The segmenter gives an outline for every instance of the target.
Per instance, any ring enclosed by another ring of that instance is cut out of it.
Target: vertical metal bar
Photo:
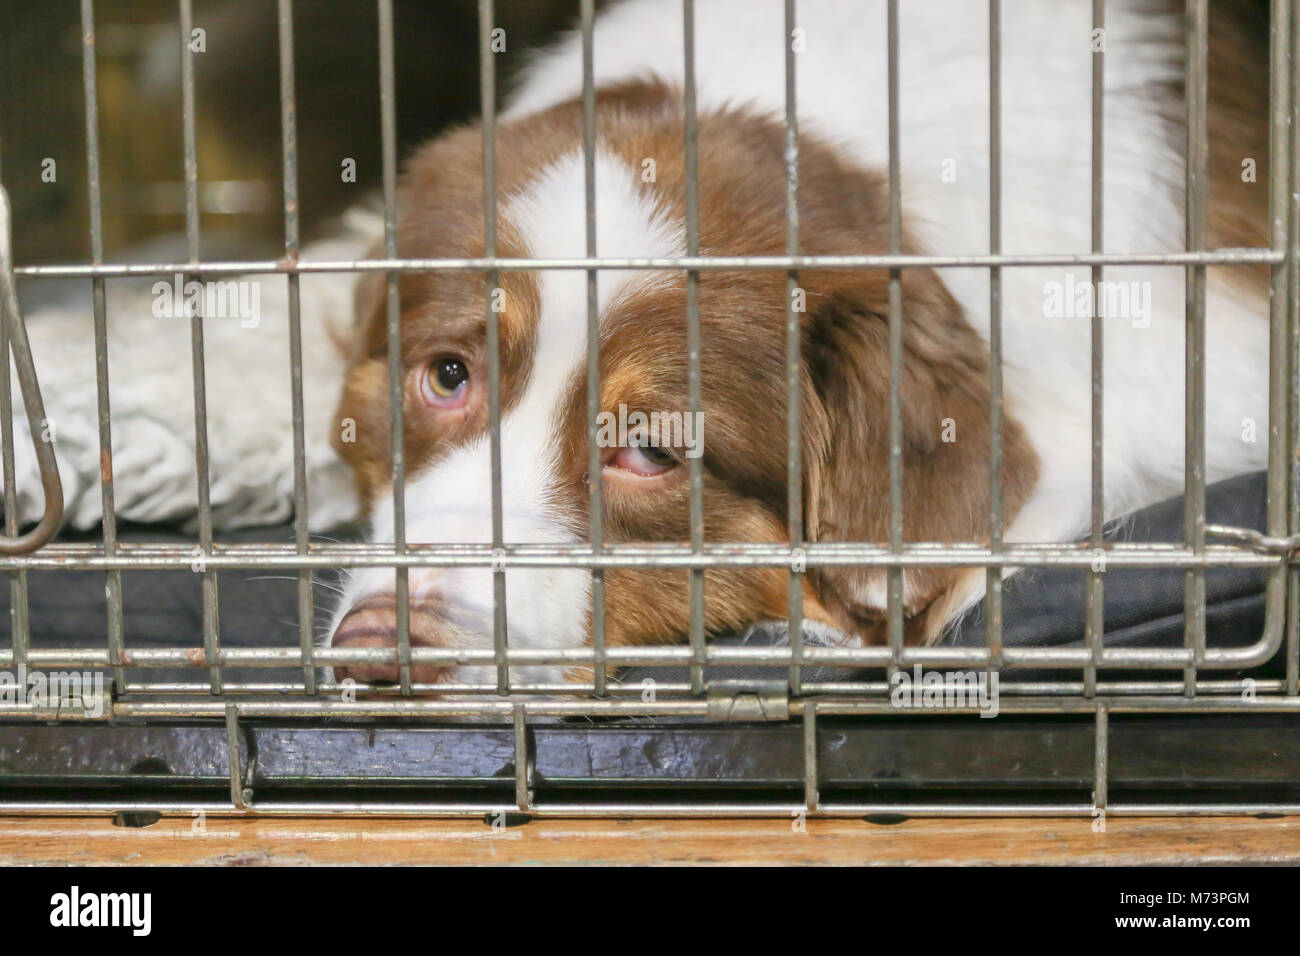
[[[819,771],[817,741],[817,705],[815,700],[810,699],[805,704],[803,710],[803,749],[805,776],[805,809],[809,812],[815,811],[820,803],[819,786]]]
[[[903,434],[901,393],[902,383],[902,303],[901,270],[894,268],[889,272],[889,360],[890,364],[889,447],[889,548],[896,555],[903,548]],[[889,0],[887,8],[888,130],[889,150],[889,251],[892,256],[901,253],[901,224],[899,58],[898,0]],[[890,567],[887,572],[887,638],[894,655],[886,677],[891,681],[902,661],[904,638],[903,603],[903,573],[901,567]]]
[[[1286,166],[1289,183],[1288,189],[1272,188],[1272,177],[1279,174],[1281,166],[1270,158],[1270,179],[1271,201],[1287,202],[1278,193],[1289,193],[1289,213],[1287,227],[1287,244],[1288,316],[1287,321],[1288,349],[1291,365],[1285,388],[1289,402],[1291,447],[1300,449],[1300,56],[1296,55],[1292,44],[1300,35],[1300,4],[1287,0],[1275,4],[1274,15],[1284,22],[1274,21],[1274,32],[1285,32],[1285,15],[1290,12],[1290,39],[1282,37],[1280,46],[1276,46],[1271,61],[1273,71],[1284,72],[1283,66],[1288,64],[1290,75],[1290,147]],[[1290,610],[1286,656],[1286,692],[1293,696],[1300,694],[1300,568],[1290,571]],[[1293,534],[1300,532],[1300,455],[1288,455],[1291,465],[1290,484],[1289,531]],[[1274,129],[1281,134],[1283,122],[1274,112]],[[1271,95],[1281,98],[1275,84]]]
[[[698,131],[695,68],[694,0],[683,0],[685,151],[685,190],[687,255],[693,257],[699,255],[698,188]],[[687,270],[687,304],[688,405],[693,421],[698,422],[702,404],[701,351],[701,333],[699,303],[699,270]],[[703,692],[703,667],[705,659],[704,569],[700,567],[690,570],[690,626],[689,635],[693,656],[690,672],[691,692],[697,695]],[[695,555],[702,554],[704,535],[702,488],[703,480],[702,458],[696,456],[688,459],[690,494],[689,513],[691,549]]]
[[[1300,694],[1300,603],[1300,571],[1293,568],[1289,574],[1289,596],[1287,624],[1286,667],[1286,694],[1293,696]]]
[[[1094,806],[1102,811],[1106,810],[1108,799],[1108,710],[1104,704],[1099,703],[1095,715],[1094,787]]]
[[[13,414],[10,359],[10,337],[9,322],[4,316],[5,304],[0,301],[0,458],[4,484],[5,522],[6,536],[15,538],[19,530],[13,426]],[[7,572],[10,590],[10,616],[14,666],[21,668],[26,666],[30,644],[26,571],[19,570]],[[0,225],[0,229],[11,230],[7,198],[0,193],[0,202],[4,208],[4,222]],[[9,243],[8,233],[0,235],[0,244]],[[12,262],[1,261],[0,269],[12,268]]]
[[[399,557],[406,552],[404,421],[403,417],[404,371],[401,343],[399,274],[390,271],[387,276],[386,316],[387,334],[387,359],[390,417],[391,472],[393,489],[394,551]],[[396,199],[397,179],[393,18],[392,0],[378,0],[382,158],[386,256],[391,260],[398,256]],[[395,568],[395,586],[397,629],[397,648],[400,690],[403,695],[411,695],[409,588],[409,573],[406,567]]]
[[[495,150],[496,119],[495,64],[491,43],[494,15],[493,0],[479,0],[480,86],[482,121],[484,234],[486,256],[493,259],[497,254],[497,211]],[[494,294],[499,281],[499,271],[491,268],[485,275],[486,315],[486,340],[488,371],[489,434],[492,525],[492,546],[495,552],[502,552],[504,535],[502,490],[499,315],[493,305]],[[506,579],[504,568],[493,568],[493,641],[498,694],[507,695],[510,685],[508,654]]]
[[[591,545],[595,554],[603,551],[603,491],[602,460],[598,443],[599,415],[602,407],[599,362],[598,270],[588,269],[586,275],[587,344],[587,389],[589,510]],[[582,40],[583,101],[583,142],[586,251],[587,258],[594,258],[597,252],[595,180],[596,131],[593,40],[594,0],[581,0],[580,13]],[[592,569],[592,639],[595,658],[594,675],[594,693],[602,697],[606,691],[607,669],[605,659],[605,582],[603,569]]]
[[[1185,545],[1199,555],[1205,551],[1205,378],[1204,374],[1206,273],[1203,265],[1186,268],[1185,494],[1184,527]],[[1185,88],[1187,136],[1186,177],[1186,250],[1197,251],[1205,249],[1206,205],[1208,165],[1207,110],[1208,42],[1207,0],[1186,0],[1186,65]],[[1205,582],[1203,569],[1190,569],[1185,576],[1185,646],[1193,650],[1194,662],[1184,670],[1185,695],[1195,696],[1196,667],[1204,662],[1205,636]]]
[[[1094,295],[1094,309],[1091,321],[1091,532],[1090,541],[1095,556],[1104,546],[1104,329],[1099,306],[1100,296]],[[1092,0],[1092,21],[1094,47],[1092,52],[1091,173],[1091,248],[1094,253],[1102,253],[1104,245],[1104,60],[1105,0]],[[1085,639],[1092,652],[1092,661],[1084,670],[1085,695],[1094,696],[1096,691],[1097,668],[1101,660],[1104,643],[1104,583],[1102,575],[1095,567],[1087,574],[1085,595],[1087,608]],[[1094,265],[1091,270],[1092,288],[1099,291],[1103,276],[1103,267]]]
[[[298,189],[295,73],[292,0],[278,0],[283,195],[285,228],[285,259],[296,266],[300,250],[300,215]],[[308,500],[305,450],[301,323],[299,274],[295,270],[287,275],[290,340],[295,546],[298,554],[306,554],[309,543]],[[312,569],[299,569],[298,576],[299,643],[304,665],[305,692],[310,696],[316,693],[313,632],[315,611]]]
[[[92,282],[92,302],[95,345],[103,540],[105,555],[111,557],[117,552],[117,537],[109,391],[105,285],[103,277],[93,277]],[[94,0],[81,0],[82,65],[86,136],[90,232],[92,263],[98,265],[103,263],[103,238],[97,102],[97,72]],[[121,664],[123,648],[123,608],[120,570],[113,569],[106,572],[107,632],[109,659],[113,666],[113,678],[118,689],[125,685],[125,674]]]
[[[1285,692],[1292,697],[1300,693],[1300,569],[1291,567],[1288,576],[1288,595],[1286,625],[1286,654]],[[1289,377],[1294,389],[1295,376]]]
[[[514,776],[516,805],[520,811],[528,812],[531,801],[529,782],[529,747],[525,708],[521,701],[513,706]]]
[[[182,48],[182,90],[186,227],[188,262],[195,266],[200,260],[199,228],[200,223],[198,202],[193,50],[191,44],[193,27],[192,0],[179,0],[180,35]],[[213,539],[210,486],[203,314],[200,309],[198,314],[191,316],[191,344],[195,415],[196,463],[198,490],[198,515],[200,550],[204,559],[212,555]],[[219,636],[218,572],[202,566],[202,607],[205,657],[210,669],[211,693],[220,694],[223,685]],[[188,273],[183,280],[188,283]]]
[[[236,809],[247,810],[251,793],[244,785],[244,772],[239,750],[239,731],[237,706],[231,702],[225,706],[225,719],[227,735],[227,749],[229,773],[229,783],[232,803]]]
[[[1296,167],[1294,116],[1300,117],[1300,105],[1292,101],[1300,92],[1297,86],[1291,0],[1276,0],[1271,9],[1270,41],[1269,243],[1272,250],[1284,252],[1283,262],[1270,267],[1270,374],[1268,503],[1266,520],[1270,534],[1281,534],[1299,518],[1288,505],[1300,496],[1300,489],[1293,481],[1288,488],[1288,464],[1292,475],[1300,475],[1295,455],[1288,448],[1288,438],[1300,424],[1293,420],[1288,428],[1287,415],[1298,407],[1294,383],[1292,362],[1296,346],[1296,300],[1300,279],[1297,275],[1296,234],[1300,227],[1300,173]],[[1300,597],[1295,590],[1300,577],[1283,565],[1270,574],[1266,594],[1266,617],[1271,618],[1287,603],[1286,584],[1289,579],[1293,585],[1286,613],[1287,644],[1285,649],[1287,692],[1297,693],[1297,673],[1300,669],[1300,640],[1297,636],[1295,603]]]
[[[1292,27],[1292,0],[1274,0],[1271,6],[1270,31],[1270,100],[1269,187],[1270,249],[1283,253],[1281,262],[1270,267],[1269,453],[1266,529],[1270,536],[1282,536],[1288,527],[1288,462],[1293,455],[1283,437],[1300,425],[1294,421],[1290,429],[1284,424],[1288,408],[1288,340],[1293,341],[1297,329],[1288,327],[1288,287],[1293,288],[1295,228],[1288,230],[1288,197],[1293,205],[1300,196],[1300,181],[1287,156],[1292,111],[1288,107],[1289,71],[1296,57]],[[1287,608],[1288,565],[1281,563],[1269,571],[1266,586],[1264,642],[1278,641],[1290,625],[1286,654],[1289,692],[1294,690],[1296,643],[1294,613]],[[1300,578],[1291,576],[1292,583],[1300,583]],[[1293,391],[1289,403],[1296,404]]]
[[[786,379],[787,407],[787,518],[791,551],[802,549],[803,541],[801,443],[801,363],[800,316],[795,306],[799,280],[797,270],[787,272]],[[785,84],[786,255],[798,255],[799,245],[798,191],[798,134],[796,100],[796,73],[794,53],[794,32],[796,28],[795,0],[784,0]],[[790,694],[798,695],[802,692],[801,669],[804,653],[802,626],[803,606],[803,575],[792,562],[788,577],[789,638],[794,658],[789,673]]]
[[[990,551],[996,555],[1002,550],[1003,526],[1002,462],[1003,412],[1002,283],[1001,266],[990,267],[990,304],[989,331],[990,353],[989,379],[990,387]],[[1001,0],[989,0],[989,150],[990,254],[1001,253]],[[1000,666],[1003,634],[1002,605],[1002,570],[996,567],[986,569],[986,636],[990,651],[990,670]]]

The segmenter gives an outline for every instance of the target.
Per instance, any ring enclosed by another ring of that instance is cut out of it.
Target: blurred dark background
[[[0,177],[14,204],[15,260],[20,265],[87,261],[90,256],[79,3],[75,0],[0,0]],[[274,0],[194,0],[194,25],[205,30],[206,52],[195,55],[196,121],[204,257],[245,258],[276,254],[283,244],[277,6]],[[95,5],[105,254],[110,260],[123,249],[149,260],[150,241],[184,230],[180,35],[176,0],[101,0]],[[371,0],[299,0],[294,6],[300,190],[304,241],[328,230],[331,218],[381,184],[381,163],[377,4]],[[401,154],[450,124],[469,119],[479,112],[477,5],[475,0],[394,0],[398,135]],[[496,59],[500,92],[528,58],[526,53],[577,22],[578,0],[497,0],[496,23],[506,31],[507,50]],[[344,183],[340,176],[343,158],[356,159],[357,183]],[[56,181],[42,182],[44,160],[55,160]]]

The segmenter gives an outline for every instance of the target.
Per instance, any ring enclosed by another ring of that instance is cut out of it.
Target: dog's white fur
[[[885,0],[801,0],[795,39],[785,34],[782,0],[704,0],[696,5],[696,70],[699,110],[749,104],[779,120],[785,115],[785,44],[796,41],[799,128],[836,144],[844,156],[869,169],[888,167]],[[1090,4],[1009,0],[1002,6],[1002,252],[1079,253],[1090,250]],[[988,9],[971,0],[900,3],[900,100],[903,213],[925,251],[955,254],[990,252]],[[1045,284],[1066,281],[1068,269],[1007,267],[1002,274],[1006,409],[1020,420],[1042,464],[1037,485],[1006,534],[1007,541],[1067,541],[1087,529],[1090,511],[1090,324],[1086,318],[1049,318],[1045,313]],[[1153,1],[1129,0],[1108,5],[1105,152],[1105,249],[1109,252],[1171,252],[1183,249],[1183,157],[1156,109],[1156,85],[1182,76],[1182,22]],[[1106,280],[1150,283],[1151,321],[1107,320],[1105,336],[1105,502],[1108,519],[1183,491],[1184,275],[1180,268],[1107,268]],[[503,424],[507,540],[565,540],[546,494],[551,480],[544,452],[526,439],[552,420],[560,389],[585,363],[584,275],[551,272],[544,281],[538,370],[518,411]],[[1212,271],[1208,290],[1207,471],[1210,481],[1265,466],[1267,446],[1267,302],[1224,289]],[[682,11],[677,3],[631,0],[598,18],[594,41],[595,84],[655,77],[682,84]],[[485,441],[457,453],[407,486],[411,541],[488,541],[490,528]],[[585,573],[509,572],[510,635],[522,646],[555,646],[580,641],[589,598]],[[528,251],[537,256],[583,256],[583,165],[568,155],[510,203],[521,215]],[[602,160],[596,170],[599,256],[675,255],[681,252],[681,223],[661,223],[629,193],[628,170]],[[575,34],[536,58],[503,118],[516,119],[581,95],[581,38]],[[989,273],[983,268],[950,268],[940,274],[981,336],[990,334]],[[444,588],[481,620],[492,613],[488,572],[429,573],[419,586]],[[352,578],[342,607],[385,585],[379,574]],[[654,281],[646,275],[606,275],[600,281],[602,307],[621,283]],[[380,506],[377,536],[391,539],[391,529]],[[981,597],[982,583],[962,595],[967,606]],[[883,594],[864,593],[858,600],[884,606]],[[1074,282],[1089,282],[1088,269],[1075,269]],[[1259,441],[1242,440],[1251,422]]]

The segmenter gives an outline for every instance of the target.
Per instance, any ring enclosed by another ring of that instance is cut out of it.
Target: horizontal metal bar
[[[531,818],[603,818],[634,817],[668,819],[688,817],[789,818],[797,812],[813,818],[860,818],[870,816],[937,817],[1090,817],[1096,814],[1092,803],[1018,803],[1013,801],[961,804],[892,802],[839,804],[827,801],[808,813],[801,800],[753,803],[695,801],[670,804],[628,801],[624,803],[592,804],[570,803],[534,804],[527,815]],[[237,810],[229,802],[203,801],[158,801],[98,799],[86,802],[50,800],[24,801],[3,804],[4,814],[31,816],[71,815],[98,816],[120,813],[155,813],[192,818],[198,811],[211,816],[371,816],[472,817],[519,813],[513,801],[438,803],[336,800],[316,802],[300,800],[260,801],[255,810]],[[1106,809],[1107,817],[1216,816],[1300,815],[1300,802],[1255,802],[1241,803],[1109,803]]]
[[[1260,696],[1286,694],[1286,683],[1282,679],[1235,679],[1198,680],[1195,693],[1239,696],[1246,689]],[[1080,696],[1085,691],[1082,681],[1026,681],[1017,679],[1000,685],[999,694],[1003,696]],[[1142,680],[1097,681],[1096,689],[1100,694],[1143,696],[1184,693],[1185,683],[1180,681]],[[210,695],[210,684],[195,682],[160,681],[156,682],[128,682],[120,688],[125,695]],[[307,687],[303,682],[283,681],[232,681],[223,686],[223,695],[304,695]],[[810,687],[819,695],[883,696],[892,688],[884,681],[818,681],[810,682]],[[511,688],[510,694],[565,695],[588,695],[594,692],[594,684],[578,682],[560,684],[516,682]],[[413,694],[495,694],[495,686],[450,683],[428,684],[413,681]],[[383,696],[401,693],[395,685],[358,682],[347,688],[359,694]],[[688,682],[656,681],[656,694],[666,696],[685,696],[695,693]],[[613,680],[607,686],[609,696],[640,696],[645,690],[640,680],[621,684]],[[343,685],[317,682],[322,693],[343,693]]]
[[[523,706],[526,718],[686,717],[708,719],[708,700],[694,699],[644,701],[639,698],[621,700],[550,697],[517,697],[474,700],[416,699],[401,697],[390,700],[340,701],[325,699],[237,701],[212,698],[206,700],[114,701],[112,719],[226,718],[227,707],[234,707],[238,718],[296,719],[301,718],[495,718],[505,725],[512,721],[516,706]],[[1284,695],[1242,699],[1240,695],[1221,697],[1170,696],[1081,698],[1035,697],[1000,700],[999,713],[1007,715],[1092,714],[1101,699],[1112,714],[1300,713],[1300,698]],[[890,699],[855,699],[818,696],[816,705],[821,716],[886,715],[914,718],[980,714],[976,707],[909,708],[896,706]],[[0,705],[0,720],[49,720],[49,714],[8,703]],[[790,717],[801,717],[806,700],[792,699],[789,703]]]
[[[146,264],[71,264],[16,267],[13,274],[27,278],[152,277],[185,274],[189,276],[332,273],[343,272],[407,272],[573,270],[609,269],[614,270],[740,271],[763,270],[938,268],[1055,267],[1126,265],[1169,266],[1206,265],[1273,265],[1285,262],[1286,252],[1262,248],[1231,248],[1198,252],[1150,253],[1049,254],[887,255],[708,256],[664,258],[490,258],[310,260],[273,260]]]
[[[1099,659],[1089,647],[1004,647],[1001,658],[1004,667],[1051,668],[1083,667]],[[699,652],[686,645],[642,645],[607,648],[604,658],[614,667],[684,666],[695,660]],[[900,661],[895,649],[883,646],[861,648],[804,646],[802,657],[804,664],[862,668],[886,666]],[[934,668],[994,667],[989,647],[904,647],[901,656],[901,666],[920,664]],[[1104,648],[1099,660],[1100,666],[1151,669],[1186,666],[1194,651],[1185,647],[1167,648]],[[724,665],[789,666],[794,658],[789,646],[756,646],[710,645],[705,648],[704,663]],[[201,667],[215,664],[203,647],[132,648],[121,653],[121,665],[137,667]],[[590,646],[552,649],[508,648],[505,659],[508,666],[550,666],[595,665],[597,652]],[[106,666],[111,659],[107,648],[42,648],[29,650],[24,660],[33,669]],[[302,648],[296,644],[266,648],[221,648],[218,659],[223,666],[303,666]],[[497,658],[494,648],[447,648],[411,647],[410,662],[438,666],[494,665]],[[312,656],[318,665],[396,663],[396,647],[321,647]],[[1205,666],[1236,667],[1258,664],[1259,646],[1206,649]],[[0,650],[0,667],[19,664],[12,650]]]
[[[1085,545],[1005,545],[997,555],[980,545],[907,544],[897,554],[878,544],[809,543],[798,553],[786,544],[722,543],[705,545],[699,553],[684,545],[609,545],[598,555],[585,545],[507,545],[497,553],[490,545],[410,545],[399,555],[386,545],[312,545],[306,554],[298,552],[292,544],[216,544],[210,554],[199,554],[191,546],[120,544],[113,555],[97,545],[54,544],[33,555],[0,556],[0,570],[185,570],[200,562],[208,569],[415,567],[478,567],[527,568],[548,567],[666,569],[786,567],[801,559],[810,567],[1042,567],[1091,569],[1097,558]],[[1177,545],[1116,545],[1106,550],[1107,569],[1152,568],[1274,568],[1295,560],[1285,555],[1246,551],[1230,546],[1208,546],[1200,554]]]

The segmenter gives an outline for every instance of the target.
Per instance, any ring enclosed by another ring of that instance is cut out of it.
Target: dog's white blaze
[[[587,273],[575,269],[538,272],[540,311],[535,353],[523,396],[501,420],[503,535],[507,543],[579,543],[553,500],[561,468],[557,458],[559,417],[574,387],[584,390],[587,331]],[[407,539],[413,543],[491,543],[492,537],[490,446],[485,435],[423,470],[413,462],[406,489]],[[590,603],[590,573],[575,569],[514,569],[505,573],[509,645],[524,648],[578,647],[585,644]],[[529,257],[580,258],[587,254],[583,157],[579,151],[542,170],[526,189],[503,204],[501,218],[513,224]],[[597,249],[601,256],[625,258],[681,256],[685,250],[684,226],[667,220],[640,188],[632,169],[600,150],[595,163]],[[493,583],[490,569],[414,569],[409,575],[412,601],[434,595],[460,625],[475,635],[472,647],[491,647],[493,618]],[[366,569],[348,577],[339,615],[369,594],[391,591],[394,577],[388,570]],[[597,275],[597,310],[602,315],[611,301],[630,286],[658,281],[651,273],[607,270]],[[393,541],[393,510],[379,505],[374,515],[371,541]],[[513,671],[522,680],[560,682],[563,667],[530,667]],[[494,676],[488,667],[461,667],[455,681],[490,682]]]

